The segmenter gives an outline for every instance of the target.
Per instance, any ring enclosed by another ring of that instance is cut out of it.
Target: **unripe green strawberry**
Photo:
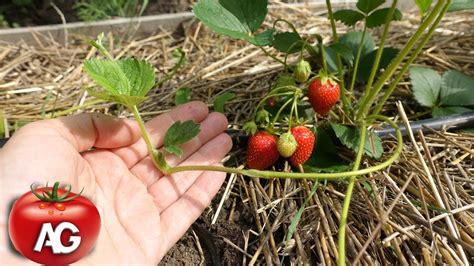
[[[255,134],[257,130],[257,126],[255,122],[252,120],[253,121],[249,121],[244,124],[243,128],[242,128],[247,135],[251,135]]]
[[[299,61],[295,67],[294,74],[295,78],[299,83],[303,83],[307,81],[311,73],[311,68],[310,63],[303,59]]]
[[[306,162],[310,157],[312,153],[315,142],[315,136],[313,132],[309,129],[303,126],[298,126],[291,129],[291,132],[295,139],[297,143],[297,149],[289,159],[291,164],[295,167]]]
[[[248,142],[247,153],[247,164],[248,168],[260,170],[264,170],[272,165],[278,160],[279,156],[277,146],[277,142],[278,138],[276,136],[269,133],[265,131],[258,131],[255,135],[251,136]]]
[[[289,132],[283,134],[279,137],[277,145],[278,151],[280,155],[286,158],[292,156],[296,149],[297,149],[297,145],[298,145],[294,136]]]

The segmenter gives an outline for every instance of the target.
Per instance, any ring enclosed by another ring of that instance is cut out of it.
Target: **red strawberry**
[[[303,126],[298,126],[291,129],[292,134],[295,138],[298,144],[296,150],[293,154],[289,159],[292,165],[296,167],[300,164],[304,164],[310,157],[312,153],[315,141],[315,136],[311,130]]]
[[[340,96],[340,91],[339,84],[330,78],[319,78],[312,81],[308,89],[308,95],[309,101],[316,112],[321,115],[326,115],[337,102]]]
[[[247,166],[252,169],[263,170],[271,166],[277,161],[279,157],[279,153],[277,149],[277,136],[271,134],[265,131],[258,131],[255,135],[251,136],[248,142],[247,153]]]

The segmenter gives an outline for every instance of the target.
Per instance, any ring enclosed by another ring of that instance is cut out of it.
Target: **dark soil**
[[[243,254],[239,251],[224,241],[225,238],[239,247],[244,247],[244,237],[243,232],[248,230],[255,224],[253,216],[250,210],[240,202],[236,201],[228,200],[224,203],[216,223],[211,226],[212,217],[222,197],[224,191],[222,188],[219,193],[215,198],[210,206],[193,225],[183,237],[168,253],[161,261],[160,265],[196,265],[200,264],[205,265],[231,265],[242,264]],[[197,235],[203,254],[200,254],[193,231]],[[201,257],[204,256],[204,262]],[[239,186],[236,183],[235,187]]]
[[[74,7],[78,0],[31,0],[29,4],[20,5],[13,2],[18,2],[20,1],[10,0],[2,0],[0,3],[0,15],[3,15],[4,19],[7,23],[9,27],[19,27],[43,25],[56,24],[60,24],[62,23],[60,14],[53,8],[52,3],[57,6],[65,18],[66,22],[76,22],[80,20],[76,13]],[[161,0],[157,1],[150,1],[144,12],[144,15],[152,15],[166,13],[173,13],[186,11],[190,10],[190,0]],[[29,2],[25,0],[24,2]]]

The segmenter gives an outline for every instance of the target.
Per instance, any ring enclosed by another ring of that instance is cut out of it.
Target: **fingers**
[[[82,114],[54,119],[40,121],[29,124],[20,130],[16,135],[20,136],[22,135],[53,136],[64,139],[74,147],[79,152],[85,151],[93,147],[102,148],[115,148],[129,145],[137,141],[140,136],[139,128],[135,121],[127,119],[121,119],[106,115],[97,113]]]
[[[206,143],[220,134],[226,129],[228,123],[226,117],[220,113],[212,113],[207,116],[205,120],[200,123],[201,130],[198,136],[180,146],[185,153],[180,157],[174,155],[166,156],[166,160],[169,165],[174,166],[180,163],[186,159],[202,146]],[[148,187],[157,181],[162,175],[162,174],[155,166],[150,156],[147,156],[131,168],[131,172],[136,176]]]
[[[168,207],[161,215],[161,230],[164,234],[164,239],[166,239],[166,245],[162,247],[166,250],[170,249],[182,236],[188,229],[191,225],[201,214],[204,210],[209,205],[223,183],[225,179],[226,174],[222,172],[204,172],[184,194],[180,199]]]
[[[155,148],[162,146],[165,134],[168,128],[177,121],[181,121],[192,120],[196,122],[200,122],[205,119],[208,114],[208,107],[202,102],[190,102],[179,106],[169,112],[159,116],[146,123],[147,131]],[[114,153],[118,155],[126,164],[130,168],[148,155],[147,147],[143,139],[141,139],[129,147],[125,147],[114,150]]]
[[[149,187],[148,192],[154,197],[157,208],[161,212],[168,208],[173,203],[186,193],[187,190],[190,189],[198,178],[203,172],[201,171],[186,171],[184,172],[179,172],[172,175],[163,177]],[[232,146],[232,142],[230,138],[227,134],[223,133],[207,143],[180,165],[211,165],[219,162],[228,153]]]

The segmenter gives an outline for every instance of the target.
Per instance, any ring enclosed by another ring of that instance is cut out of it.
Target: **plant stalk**
[[[391,77],[398,67],[402,62],[406,56],[411,50],[425,30],[425,29],[429,27],[435,19],[440,13],[446,2],[447,1],[439,0],[433,10],[423,23],[420,26],[405,46],[380,77],[375,84],[368,97],[361,104],[356,116],[356,120],[360,120],[367,115],[378,94],[384,85],[387,80]]]
[[[260,46],[256,46],[259,47],[264,53],[264,54],[270,57],[276,61],[282,64],[286,67],[286,63],[283,61],[279,59],[273,55],[268,52],[267,50]]]
[[[155,150],[152,143],[151,142],[149,135],[146,130],[144,121],[143,121],[136,105],[133,105],[128,107],[130,108],[138,124],[144,140],[146,144],[148,152],[150,155],[152,159],[154,164],[157,168],[161,170],[155,156]]]
[[[364,26],[361,39],[359,45],[355,60],[354,62],[353,73],[350,86],[349,92],[350,97],[352,97],[355,84],[357,76],[359,62],[360,60],[362,49],[365,38],[365,36],[367,31],[367,27],[365,24]],[[351,102],[351,98],[349,98],[349,103]]]
[[[352,194],[356,178],[356,176],[351,176],[348,181],[349,181],[346,191],[341,214],[338,233],[338,265],[341,266],[347,265],[345,263],[345,245],[346,233],[347,221],[348,213],[351,201]],[[359,169],[362,157],[364,151],[364,147],[366,139],[366,134],[367,128],[364,120],[361,129],[360,140],[359,145],[353,169],[353,171],[357,171]]]
[[[370,94],[375,76],[378,71],[378,67],[383,53],[385,43],[388,33],[390,24],[392,20],[394,12],[395,11],[398,0],[393,0],[392,4],[388,13],[388,15],[386,19],[378,50],[375,59],[374,64],[372,67],[365,91],[365,92],[360,102],[364,102],[366,97]]]
[[[385,103],[391,95],[411,64],[417,57],[426,44],[432,36],[435,30],[447,11],[450,5],[450,1],[448,1],[432,25],[427,33],[420,42],[418,46],[405,63],[395,79],[390,85],[390,86],[385,92],[382,98],[378,103],[375,108],[372,114],[377,116],[382,109]]]
[[[338,77],[340,82],[341,94],[341,100],[343,104],[343,108],[344,112],[348,114],[349,112],[349,103],[347,97],[345,93],[346,92],[344,79],[343,68],[341,57],[339,53],[336,53],[336,60],[338,71]],[[335,21],[333,14],[332,7],[330,0],[326,0],[326,4],[328,12],[328,16],[331,24],[331,27],[333,40],[336,44],[338,42],[338,38],[336,26]]]
[[[367,168],[350,171],[335,173],[293,173],[285,172],[267,171],[251,169],[245,169],[231,168],[222,166],[202,165],[195,165],[177,166],[169,168],[165,173],[168,174],[172,174],[177,172],[190,171],[214,171],[239,174],[254,177],[268,179],[272,179],[276,178],[280,179],[284,178],[299,179],[306,179],[318,181],[319,180],[338,180],[350,177],[363,175],[384,169],[390,165],[396,160],[397,160],[402,150],[403,144],[403,140],[401,132],[397,125],[389,119],[383,116],[371,116],[367,119],[379,119],[389,124],[396,130],[395,134],[397,139],[397,146],[392,156],[385,161],[377,165]]]

